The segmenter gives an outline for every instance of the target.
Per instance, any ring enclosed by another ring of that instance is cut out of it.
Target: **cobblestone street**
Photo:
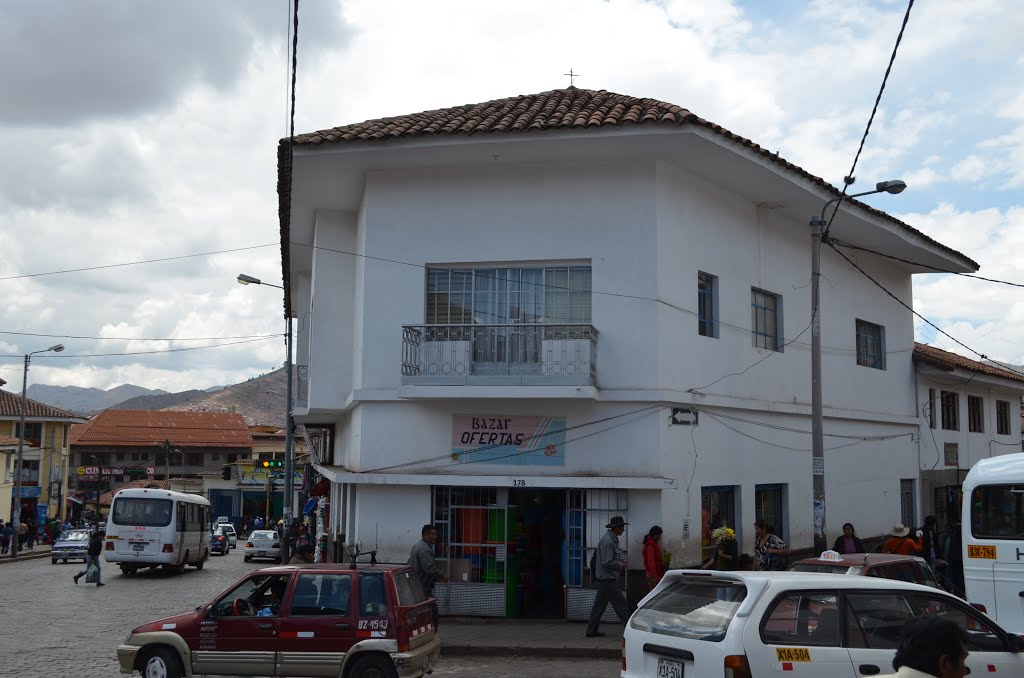
[[[189,610],[215,596],[247,572],[272,563],[244,563],[239,549],[227,556],[210,558],[201,572],[189,567],[182,577],[159,570],[142,571],[131,578],[122,576],[116,566],[103,562],[103,587],[73,582],[72,577],[84,566],[80,563],[51,565],[49,558],[0,565],[0,586],[4,592],[3,609],[8,612],[0,626],[0,653],[4,658],[0,674],[29,678],[116,678],[123,675],[118,670],[115,649],[132,627],[160,617]],[[467,678],[481,675],[522,678],[540,678],[583,675],[606,678],[618,675],[618,661],[581,659],[528,660],[500,657],[444,657],[432,676],[438,678]]]

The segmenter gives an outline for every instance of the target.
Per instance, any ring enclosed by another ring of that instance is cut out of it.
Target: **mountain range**
[[[127,384],[107,390],[69,386],[55,386],[35,383],[26,390],[27,398],[82,415],[91,415],[106,409],[172,410],[183,411],[240,412],[250,425],[284,426],[286,381],[284,368],[282,368],[230,386],[214,386],[203,390],[193,389],[177,393]]]

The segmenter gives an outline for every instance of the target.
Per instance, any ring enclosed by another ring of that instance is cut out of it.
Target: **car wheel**
[[[66,558],[64,558],[63,561],[64,564],[66,564],[68,563],[68,559]],[[83,560],[83,562],[88,562],[84,560]]]
[[[252,558],[251,556],[244,556],[244,562],[251,562]]]
[[[56,565],[58,561],[56,558],[52,558],[51,560],[51,564],[54,565]],[[64,561],[65,563],[67,562],[65,561]]]
[[[397,678],[397,673],[395,669],[394,664],[390,657],[378,655],[370,655],[356,660],[351,670],[348,674],[348,678]]]
[[[140,669],[140,673],[143,678],[183,678],[184,674],[180,659],[170,650],[166,648],[156,648],[148,654]]]

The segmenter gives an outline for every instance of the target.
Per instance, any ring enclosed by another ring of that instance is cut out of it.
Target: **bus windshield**
[[[112,511],[112,520],[115,525],[158,527],[168,526],[171,522],[173,509],[173,501],[169,499],[125,497],[115,499]]]
[[[975,488],[971,494],[970,515],[971,533],[975,538],[1024,540],[1024,485],[983,485]]]

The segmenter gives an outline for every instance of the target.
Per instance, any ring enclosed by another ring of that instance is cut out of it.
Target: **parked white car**
[[[791,676],[821,676],[848,678],[889,673],[904,623],[915,616],[936,615],[952,619],[970,635],[966,665],[978,674],[1024,675],[1024,640],[1006,632],[983,613],[944,591],[912,583],[868,577],[792,572],[716,572],[700,570],[669,571],[655,589],[643,599],[624,631],[622,678],[643,677],[671,678],[716,677],[776,678],[780,670]]]
[[[229,544],[229,548],[237,548],[237,534],[233,525],[229,521],[224,523],[220,523],[215,527],[219,528],[223,528],[228,537]]]
[[[248,562],[255,558],[267,558],[275,560],[280,560],[280,540],[276,531],[272,530],[254,530],[249,536],[245,544],[244,551],[244,561]]]

